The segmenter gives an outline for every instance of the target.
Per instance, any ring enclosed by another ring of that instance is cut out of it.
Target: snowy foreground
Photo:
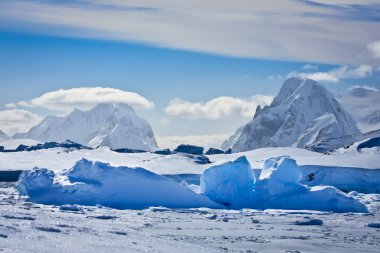
[[[1,183],[0,200],[0,252],[65,252],[78,250],[92,252],[137,252],[141,251],[164,252],[224,252],[355,252],[359,251],[378,252],[380,248],[380,200],[379,189],[380,185],[378,149],[369,149],[359,152],[353,147],[328,155],[292,148],[277,148],[261,149],[237,154],[208,156],[209,162],[201,157],[181,154],[159,155],[149,153],[133,154],[119,154],[106,149],[72,151],[59,148],[37,151],[10,153],[0,153],[0,171],[24,170],[18,183]]]
[[[380,252],[380,195],[372,194],[360,194],[356,197],[366,204],[371,213],[334,213],[328,212],[272,210],[260,211],[251,209],[233,210],[207,209],[183,209],[151,208],[140,210],[123,210],[111,209],[99,206],[53,206],[31,203],[19,198],[13,183],[0,183],[0,252],[165,252],[345,252]]]

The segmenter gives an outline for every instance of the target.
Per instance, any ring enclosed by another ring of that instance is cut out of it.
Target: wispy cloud
[[[26,110],[20,109],[14,109],[10,110],[6,110],[0,111],[0,124],[1,130],[5,132],[10,135],[21,132],[25,132],[27,131],[33,126],[39,123],[42,119],[43,118],[38,115],[34,114]]]
[[[221,0],[216,2],[211,0],[180,1],[170,0],[155,1],[151,0],[81,0],[59,1],[23,0],[1,0],[0,5],[0,25],[19,29],[62,36],[67,36],[139,42],[157,46],[241,57],[247,57],[314,62],[346,64],[370,64],[375,60],[364,54],[367,43],[380,39],[374,31],[380,30],[379,13],[380,4],[376,1],[306,1],[278,0],[257,1],[245,0],[237,1]]]
[[[307,65],[302,66],[302,69],[307,70],[316,70],[320,67],[317,65],[309,64],[305,64]]]
[[[298,77],[312,79],[316,81],[335,83],[339,82],[343,79],[358,79],[365,78],[371,76],[374,70],[373,66],[365,65],[361,65],[354,68],[352,67],[344,66],[337,68],[331,70],[326,72],[312,72],[308,73],[298,72],[292,72],[288,74],[288,77]]]
[[[55,111],[63,112],[66,113],[72,111],[74,108],[86,110],[90,109],[100,103],[125,103],[135,107],[145,108],[148,109],[154,107],[154,103],[139,94],[133,92],[129,92],[113,88],[95,87],[80,87],[82,88],[62,89],[45,93],[39,97],[32,99],[29,101],[19,101],[21,102],[7,104],[6,107],[13,108],[18,106],[25,107],[40,107]]]
[[[369,91],[378,92],[378,89],[376,87],[365,85],[356,85],[352,86],[347,90],[352,91],[356,89],[361,89]]]
[[[273,97],[268,95],[256,95],[246,99],[230,97],[224,96],[215,98],[206,102],[192,102],[180,99],[175,99],[170,101],[169,105],[165,108],[165,112],[170,115],[184,118],[193,119],[200,119],[202,118],[215,120],[218,119],[231,116],[235,116],[249,118],[253,116],[258,105],[268,105],[273,99]]]

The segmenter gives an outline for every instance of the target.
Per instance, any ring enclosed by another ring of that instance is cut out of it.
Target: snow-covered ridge
[[[17,134],[13,138],[25,138],[38,140],[44,142],[54,141],[58,142],[62,142],[68,139],[75,142],[83,145],[92,147],[103,146],[108,146],[113,149],[126,148],[137,149],[151,151],[156,149],[157,145],[152,128],[146,120],[138,116],[130,105],[122,104],[113,105],[111,104],[100,104],[88,111],[75,110],[65,117],[60,117],[50,116],[46,118],[39,124],[33,127],[29,132]]]
[[[346,112],[333,95],[325,88],[313,80],[296,78],[291,78],[285,81],[280,91],[273,101],[270,106],[258,107],[252,121],[240,128],[227,140],[223,143],[222,148],[225,149],[231,148],[235,152],[240,152],[265,147],[290,147],[309,148],[316,144],[329,139],[347,136],[353,136],[361,134],[350,114]],[[334,149],[353,142],[356,141],[355,137],[352,141],[344,139],[345,143],[335,142],[330,145],[327,149]]]
[[[370,87],[355,87],[350,90],[348,95],[341,96],[337,96],[337,99],[347,111],[349,111],[353,117],[357,122],[360,129],[363,133],[375,130],[380,129],[380,91]]]
[[[11,137],[6,134],[2,131],[0,129],[0,142],[5,141],[11,139]]]

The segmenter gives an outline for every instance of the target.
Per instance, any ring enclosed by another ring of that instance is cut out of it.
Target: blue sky
[[[240,1],[235,4],[222,0],[217,4],[211,1],[195,1],[191,3],[178,1],[109,1],[93,0],[87,1],[5,0],[0,3],[0,83],[1,87],[0,106],[0,128],[9,133],[25,130],[46,115],[61,115],[70,111],[70,106],[60,110],[42,99],[34,101],[48,92],[84,87],[109,87],[123,91],[137,93],[155,106],[147,106],[142,102],[136,101],[135,109],[151,123],[156,135],[167,138],[162,142],[193,140],[198,143],[203,134],[215,135],[213,139],[220,141],[242,124],[248,121],[257,104],[269,104],[271,96],[275,96],[285,78],[289,76],[300,76],[315,78],[336,94],[344,94],[352,85],[365,85],[380,88],[379,76],[380,42],[380,5],[375,1],[334,0],[330,1],[285,1],[280,3],[273,1]],[[98,98],[94,95],[88,106],[92,105]],[[59,101],[60,93],[54,93]],[[122,94],[128,100],[128,94]]]

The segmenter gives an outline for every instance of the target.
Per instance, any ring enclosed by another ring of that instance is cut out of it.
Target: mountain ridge
[[[126,148],[140,149],[150,151],[157,149],[157,145],[152,128],[146,120],[138,116],[131,106],[124,104],[104,104],[99,104],[88,111],[84,111],[76,109],[66,116],[61,117],[55,116],[48,116],[39,124],[31,128],[28,132],[24,133],[15,134],[13,138],[24,138],[33,139],[45,142],[52,141],[62,142],[69,139],[80,144],[92,147],[103,146],[108,146],[113,149]]]
[[[229,138],[221,145],[224,150],[231,148],[235,152],[245,151],[263,147],[292,147],[307,148],[311,147],[316,143],[326,139],[334,138],[344,136],[361,134],[355,122],[348,112],[346,112],[333,95],[324,87],[312,79],[289,78],[283,84],[278,94],[273,100],[271,104],[262,108],[258,107],[252,120],[245,125],[241,127]]]

